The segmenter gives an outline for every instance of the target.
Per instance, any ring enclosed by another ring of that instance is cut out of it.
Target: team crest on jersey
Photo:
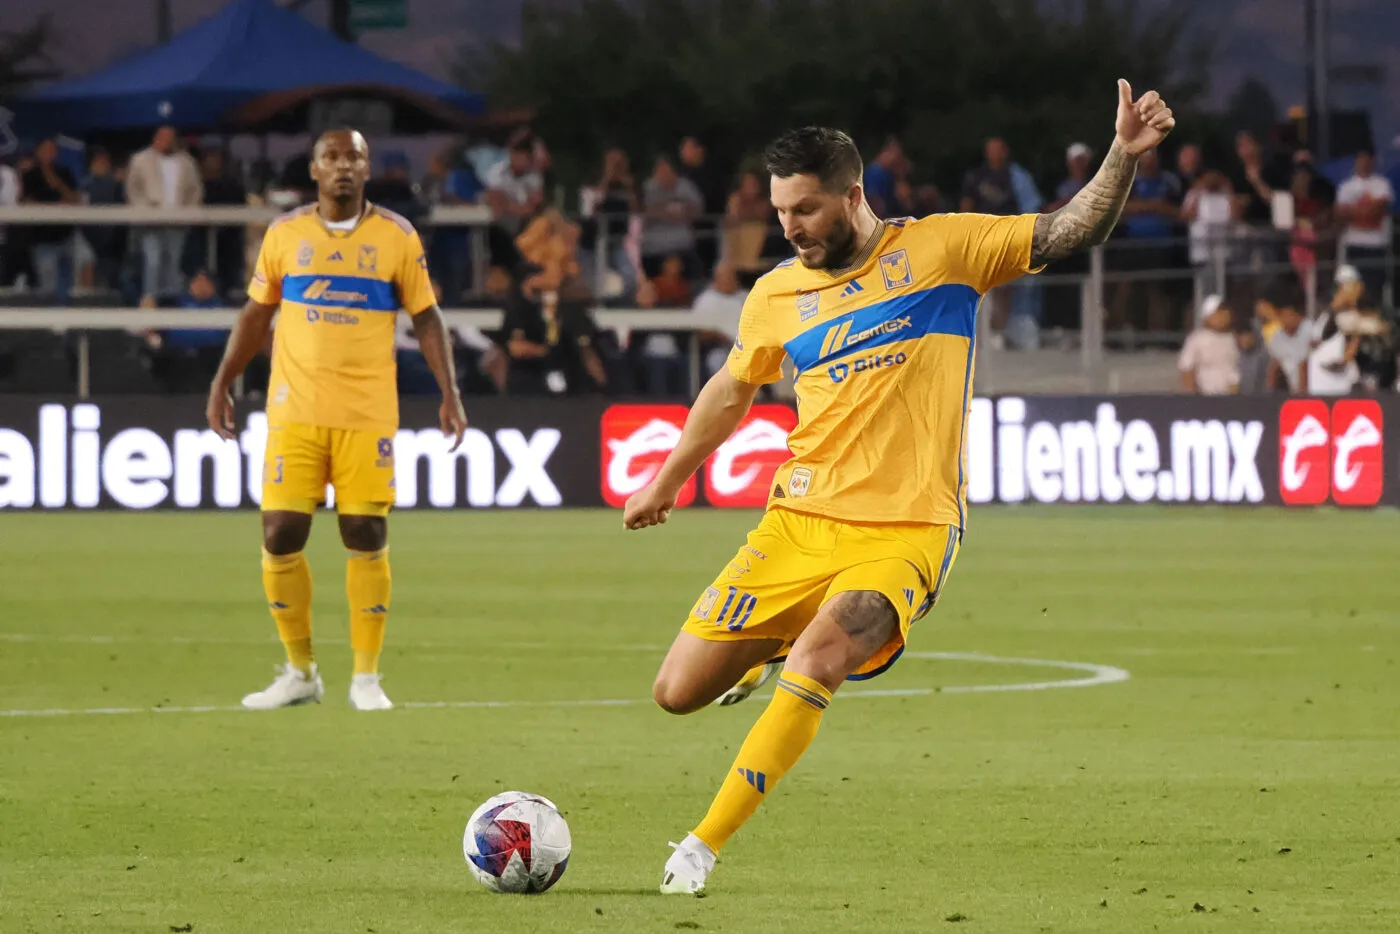
[[[377,272],[377,247],[367,245],[363,245],[359,247],[358,260],[358,271],[373,273]]]
[[[708,619],[710,613],[719,595],[718,589],[714,587],[708,587],[699,600],[694,611],[695,616],[700,619]]]
[[[800,497],[806,495],[809,490],[812,478],[812,472],[810,468],[802,467],[796,467],[789,478],[788,491],[793,497]]]
[[[805,321],[817,315],[819,311],[819,293],[815,292],[798,293],[796,302],[800,321]]]
[[[297,265],[302,268],[310,267],[314,258],[314,248],[310,240],[302,239],[299,244],[296,259]]]
[[[385,437],[378,439],[377,445],[377,453],[376,468],[391,468],[393,465],[393,443],[391,438]]]
[[[890,290],[910,285],[914,281],[906,250],[901,249],[879,257],[879,263],[886,289]]]

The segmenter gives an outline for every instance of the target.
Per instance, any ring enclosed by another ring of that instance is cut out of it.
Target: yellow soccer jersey
[[[745,304],[727,367],[741,381],[763,385],[780,379],[783,356],[793,359],[799,423],[789,437],[792,458],[778,470],[768,505],[856,523],[920,523],[965,526],[965,428],[973,378],[976,308],[984,292],[1029,271],[1035,215],[1004,217],[969,214],[949,214],[889,222],[877,246],[862,264],[836,276],[788,260],[758,281]]]
[[[399,424],[394,340],[397,313],[401,308],[414,315],[436,304],[421,240],[410,223],[398,215],[372,205],[353,231],[335,231],[325,226],[313,204],[282,216],[268,228],[248,291],[252,300],[268,305],[281,304],[275,331],[267,411],[270,425],[298,424],[393,433]]]

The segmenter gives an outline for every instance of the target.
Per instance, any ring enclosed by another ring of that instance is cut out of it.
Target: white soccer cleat
[[[349,692],[350,703],[355,709],[363,711],[372,710],[390,710],[394,706],[383,690],[380,682],[381,674],[357,674],[353,676]]]
[[[777,661],[770,661],[747,672],[743,678],[733,687],[720,696],[714,703],[719,706],[729,706],[740,702],[752,694],[782,668],[782,663]]]
[[[669,843],[674,851],[666,863],[660,888],[661,894],[697,895],[704,890],[706,879],[715,866],[716,855],[709,847],[693,834],[688,834],[681,844]]]
[[[314,702],[319,703],[324,693],[324,687],[316,666],[313,662],[307,674],[289,663],[277,667],[278,675],[270,685],[261,691],[249,694],[242,699],[242,707],[255,710],[268,710]]]

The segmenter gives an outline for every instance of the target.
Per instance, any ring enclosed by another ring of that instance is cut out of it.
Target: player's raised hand
[[[467,417],[459,395],[454,391],[450,396],[444,398],[440,410],[440,429],[444,436],[451,436],[452,443],[448,451],[456,451],[463,439],[465,431],[468,426]]]
[[[676,492],[662,489],[654,482],[629,497],[624,507],[624,527],[629,530],[637,530],[665,523],[677,500]]]
[[[1155,90],[1148,91],[1135,101],[1132,96],[1132,88],[1126,80],[1118,79],[1119,100],[1115,127],[1117,142],[1131,155],[1138,155],[1159,145],[1176,124],[1171,110]]]
[[[226,440],[235,440],[234,403],[231,391],[216,384],[211,389],[206,408],[206,418],[210,429]]]

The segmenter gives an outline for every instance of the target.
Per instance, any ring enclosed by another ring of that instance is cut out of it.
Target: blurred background
[[[443,306],[451,310],[464,392],[477,396],[568,395],[686,399],[722,360],[748,287],[790,250],[774,220],[757,156],[770,137],[799,123],[846,127],[863,149],[870,203],[886,218],[968,210],[1000,214],[1049,210],[1064,204],[1094,172],[1111,138],[1116,77],[1162,92],[1178,114],[1178,128],[1161,152],[1143,160],[1125,215],[1108,245],[987,296],[981,317],[977,393],[1338,394],[1395,389],[1395,187],[1400,181],[1400,8],[1386,0],[1012,0],[971,4],[949,0],[469,0],[142,0],[115,24],[83,0],[9,0],[0,12],[0,390],[12,393],[203,393],[269,217],[313,198],[306,153],[318,130],[345,122],[364,128],[374,151],[370,198],[406,215],[423,230]],[[398,350],[403,394],[436,392],[406,324]],[[255,367],[240,389],[256,403],[267,366]]]

